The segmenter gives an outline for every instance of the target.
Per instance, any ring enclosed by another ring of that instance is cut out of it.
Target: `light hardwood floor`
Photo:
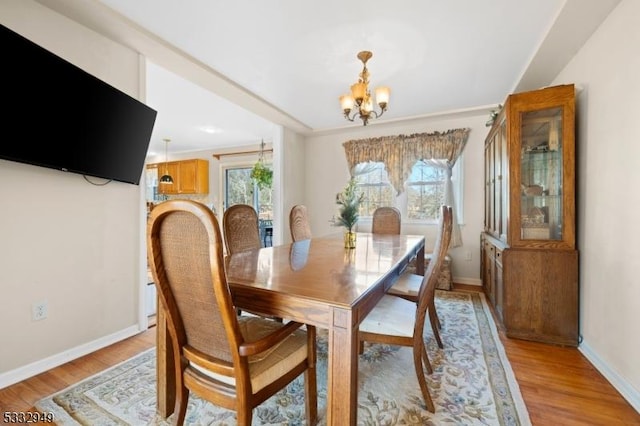
[[[502,332],[500,336],[522,392],[533,425],[561,425],[566,426],[603,425],[640,425],[640,416],[584,357],[576,348],[566,348],[506,338]],[[151,328],[143,333],[6,388],[0,390],[0,412],[32,410],[36,401],[129,358],[155,345],[155,329]],[[456,285],[456,289],[472,291],[477,291],[478,287]]]

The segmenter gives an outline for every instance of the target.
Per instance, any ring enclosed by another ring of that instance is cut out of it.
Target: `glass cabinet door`
[[[485,142],[485,211],[484,230],[496,238],[506,241],[507,223],[507,181],[506,177],[508,160],[507,155],[506,124],[503,117],[500,125],[493,129]]]
[[[563,240],[563,127],[563,107],[521,112],[520,131],[520,188],[521,192],[520,219],[520,240]]]
[[[506,121],[502,121],[499,134],[501,158],[500,159],[501,168],[500,181],[501,188],[500,197],[500,212],[499,216],[500,220],[500,239],[506,242],[508,229],[508,212],[509,206],[508,202],[509,198],[508,193],[509,188],[508,151],[508,143],[506,127]]]

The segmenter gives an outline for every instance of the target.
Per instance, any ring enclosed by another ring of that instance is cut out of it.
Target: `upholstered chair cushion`
[[[388,295],[384,295],[383,297],[360,325],[359,332],[368,332],[393,336],[398,336],[412,338],[416,316],[416,303],[406,300],[402,298]]]
[[[417,301],[420,288],[423,280],[423,276],[406,272],[401,274],[398,279],[393,285],[387,292],[389,294],[402,297],[409,298]]]
[[[307,340],[306,333],[302,330],[297,330],[293,334],[277,345],[264,352],[249,357],[249,367],[251,384],[254,392],[257,392],[287,372],[291,370],[293,366],[305,360],[307,356]],[[247,316],[241,316],[239,320],[241,333],[247,342],[252,342],[264,337],[282,327],[281,323],[257,317]],[[200,373],[224,383],[235,386],[235,378],[218,374],[200,367],[194,363],[189,364]]]

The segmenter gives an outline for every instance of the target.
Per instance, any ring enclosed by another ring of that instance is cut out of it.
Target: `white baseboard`
[[[141,331],[138,325],[134,325],[125,329],[64,351],[24,366],[0,374],[0,389],[4,388],[56,367],[90,353],[108,346],[137,334]]]
[[[478,278],[474,278],[456,277],[455,276],[452,278],[454,283],[459,284],[473,285],[478,286],[482,286],[482,280]]]
[[[632,406],[634,409],[640,413],[640,393],[637,389],[621,376],[599,357],[597,353],[584,341],[578,347],[579,350],[595,367],[621,394]]]

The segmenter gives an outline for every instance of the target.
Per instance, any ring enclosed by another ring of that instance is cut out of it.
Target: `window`
[[[406,211],[406,217],[409,219],[422,220],[432,220],[437,218],[439,208],[445,201],[446,169],[432,166],[422,161],[418,161],[413,167],[409,178],[405,185],[405,189],[407,194]]]
[[[428,223],[436,221],[440,206],[445,203],[446,170],[424,161],[418,161],[413,167],[410,175],[405,185],[405,191],[397,197],[395,190],[390,183],[383,163],[365,163],[357,165],[355,173],[359,188],[365,195],[360,210],[361,218],[371,217],[376,208],[382,206],[394,206],[401,211],[403,220]],[[462,192],[460,170],[462,166],[462,157],[460,157],[454,166],[452,175],[453,193],[455,198],[458,221],[461,221],[462,204],[460,195]]]
[[[383,163],[368,163],[359,165],[356,172],[358,186],[361,192],[364,193],[364,198],[359,211],[360,216],[372,216],[376,208],[383,206],[392,206],[393,204],[395,191],[387,178],[387,174]]]

